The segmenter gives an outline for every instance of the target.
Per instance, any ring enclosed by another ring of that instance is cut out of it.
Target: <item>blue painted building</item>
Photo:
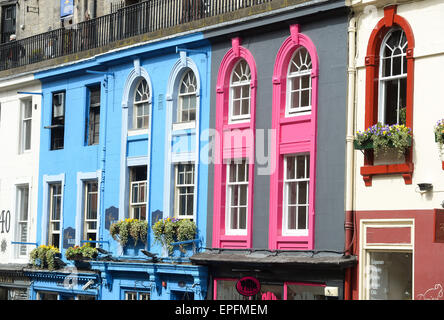
[[[206,230],[208,178],[207,142],[201,140],[209,126],[211,47],[199,33],[162,41],[141,44],[39,72],[34,76],[41,81],[43,95],[42,110],[37,237],[38,244],[52,245],[60,248],[62,259],[67,265],[62,269],[54,271],[34,270],[27,275],[32,279],[31,298],[84,299],[154,299],[205,299],[207,291],[207,270],[205,266],[193,266],[187,258],[206,244]],[[184,250],[176,246],[172,254],[154,240],[151,226],[157,221],[169,217],[193,219],[197,226],[196,240],[186,245]],[[146,243],[122,246],[109,233],[112,223],[129,218],[148,221],[148,232]],[[75,245],[79,246],[89,242],[103,249],[97,259],[82,267],[76,266],[65,258],[66,249]]]

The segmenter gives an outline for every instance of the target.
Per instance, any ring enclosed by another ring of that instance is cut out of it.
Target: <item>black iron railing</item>
[[[140,3],[122,8],[110,14],[76,24],[69,28],[62,28],[0,45],[0,71],[34,63],[107,45],[116,41],[198,20],[203,18],[215,16],[264,3],[270,2],[273,0],[149,0]]]

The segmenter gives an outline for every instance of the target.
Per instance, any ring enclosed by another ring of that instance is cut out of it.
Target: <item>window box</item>
[[[354,140],[354,148],[357,150],[367,150],[374,149],[374,145],[372,140],[368,140],[363,142],[360,142],[356,140]],[[408,138],[408,146],[409,148],[412,144],[412,137]],[[389,142],[389,148],[395,148],[393,144],[394,143]]]

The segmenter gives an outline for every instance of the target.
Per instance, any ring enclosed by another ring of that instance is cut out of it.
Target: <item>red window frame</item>
[[[384,17],[379,21],[371,34],[368,45],[365,60],[366,75],[365,102],[365,128],[367,129],[377,123],[378,119],[378,110],[379,96],[378,92],[379,86],[379,67],[380,59],[379,55],[382,42],[386,34],[394,27],[399,27],[405,32],[408,42],[406,56],[407,54],[407,82],[406,105],[406,126],[413,130],[413,97],[414,75],[414,59],[413,55],[415,43],[412,30],[407,20],[397,14],[397,6],[393,5],[384,8]],[[398,174],[402,175],[406,184],[412,184],[412,177],[414,169],[413,158],[413,147],[410,147],[406,152],[404,163],[396,164],[378,165],[374,165],[374,157],[373,150],[364,150],[364,166],[361,167],[360,171],[366,186],[372,186],[372,177],[377,175]]]

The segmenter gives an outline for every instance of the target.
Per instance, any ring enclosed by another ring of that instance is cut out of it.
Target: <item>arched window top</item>
[[[290,61],[289,62],[287,78],[287,91],[286,112],[286,116],[292,116],[297,114],[301,114],[301,112],[310,112],[312,103],[312,81],[311,77],[312,67],[312,63],[310,54],[306,48],[300,45],[295,51]]]
[[[242,59],[234,66],[232,73],[230,84],[231,89],[230,98],[230,121],[246,121],[250,119],[251,115],[251,73],[250,68],[246,60]]]
[[[243,85],[251,82],[251,73],[250,68],[247,62],[243,59],[241,59],[235,66],[232,73],[231,80],[231,84],[234,85]]]
[[[304,73],[311,73],[312,65],[311,57],[308,51],[305,47],[299,47],[295,52],[292,59],[291,60],[289,65],[288,76],[292,76],[297,75]]]
[[[196,77],[193,71],[189,69],[183,76],[180,83],[180,94],[195,94],[197,91],[197,82]]]
[[[135,90],[134,98],[134,102],[136,103],[149,102],[150,97],[150,93],[148,84],[146,80],[145,79],[141,79],[138,84]]]
[[[197,98],[196,99],[197,87],[197,82],[195,74],[192,70],[188,70],[183,75],[179,84],[180,88],[179,87],[178,99],[177,114],[176,123],[182,123],[191,122],[196,120]]]
[[[393,28],[385,37],[382,44],[381,49],[381,60],[382,72],[381,76],[386,77],[403,75],[407,74],[407,63],[406,59],[407,53],[407,48],[408,42],[405,33],[402,29],[398,28]]]
[[[145,129],[149,127],[149,120],[150,112],[149,108],[150,98],[150,93],[149,86],[146,80],[143,77],[139,82],[135,88],[134,94],[133,113],[133,122],[132,129]]]

